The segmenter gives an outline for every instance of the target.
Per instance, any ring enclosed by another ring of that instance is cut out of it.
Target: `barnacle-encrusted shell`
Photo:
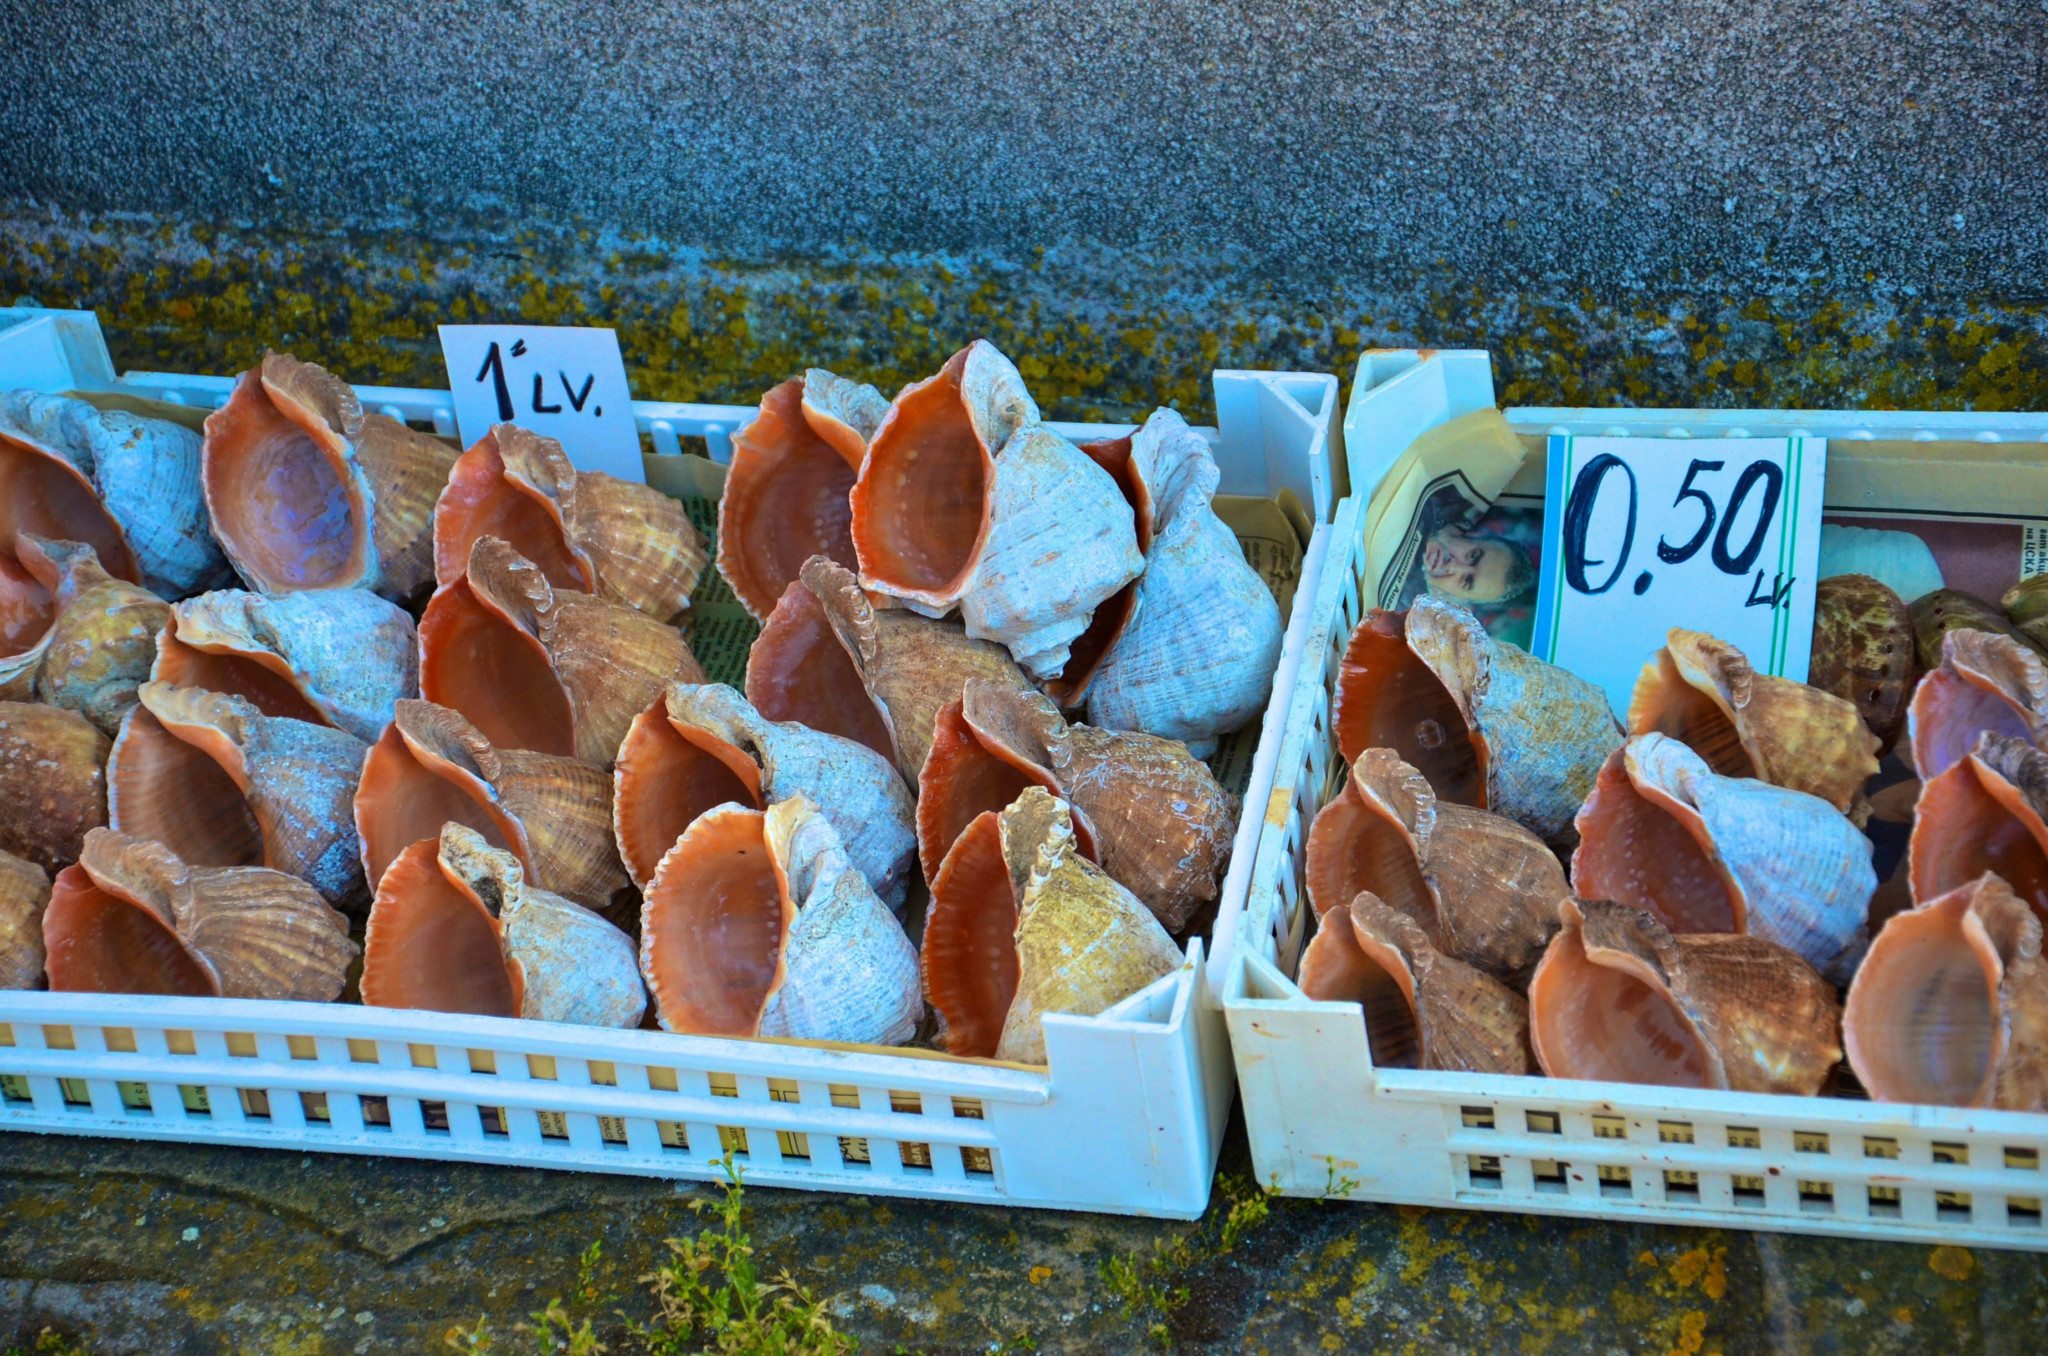
[[[885,757],[894,757],[888,725],[867,691],[852,658],[837,637],[822,605],[800,578],[787,587],[750,648],[745,678],[745,694],[767,720],[795,722],[858,742]]]
[[[2021,898],[2048,920],[2048,758],[2047,754],[2020,740],[1984,730],[1964,757],[1923,785],[1908,849],[1913,900],[1924,905],[1988,872],[1996,872]]]
[[[2036,645],[2048,644],[2048,573],[2031,575],[2005,592],[2000,601],[2008,619],[2015,625]]]
[[[1306,882],[1312,906],[1320,916],[1366,892],[1419,924],[1436,950],[1510,984],[1521,985],[1556,929],[1558,901],[1570,892],[1556,857],[1534,834],[1502,816],[1439,800],[1421,774],[1388,749],[1368,749],[1355,760],[1343,791],[1318,813],[1308,836]]]
[[[1673,628],[1665,646],[1644,667],[1632,694],[1627,727],[1632,736],[1658,732],[1677,739],[1698,753],[1715,772],[1728,777],[1750,777],[1817,796],[1861,821],[1869,813],[1862,787],[1877,771],[1878,737],[1867,728],[1853,703],[1809,685],[1755,672],[1740,650],[1704,633]]]
[[[1941,588],[1911,601],[1909,609],[1915,636],[1917,661],[1923,670],[1932,671],[1941,664],[1945,636],[1953,630],[1974,630],[2001,634],[2039,652],[2040,648],[2025,632],[2013,624],[2000,609],[1969,593],[1951,588]]]
[[[209,868],[189,865],[161,843],[102,828],[88,833],[79,862],[58,874],[43,921],[49,979],[52,990],[333,1002],[340,994],[357,948],[348,936],[348,922],[303,881],[262,867]]]
[[[195,866],[263,865],[307,881],[333,902],[349,901],[363,890],[359,848],[350,809],[369,746],[344,731],[284,717],[268,717],[243,698],[149,681],[139,688],[140,702],[123,723],[107,765],[112,826],[118,831],[159,840]]]
[[[611,836],[611,778],[603,771],[578,760],[518,750],[498,750],[460,714],[418,699],[397,702],[393,720],[366,759],[354,805],[366,877],[375,883],[405,848],[423,839],[436,839],[447,821],[466,825],[518,858],[530,883],[592,908],[603,908],[627,881]]]
[[[1030,787],[997,818],[1018,913],[1015,943],[1019,978],[995,1052],[997,1058],[1039,1065],[1047,1059],[1042,1019],[1049,1013],[1096,1015],[1178,969],[1184,957],[1155,917],[1131,894],[1078,852],[1067,806],[1039,787]]]
[[[1808,681],[1817,688],[1853,703],[1879,744],[1878,757],[1889,751],[1903,729],[1907,704],[1913,689],[1915,651],[1910,614],[1905,602],[1885,584],[1867,575],[1840,575],[1821,580],[1817,586],[1813,641]]]
[[[615,766],[614,823],[622,858],[635,883],[645,887],[668,850],[699,814],[730,801],[761,809],[798,795],[809,797],[831,823],[853,865],[891,908],[901,908],[916,847],[914,802],[889,759],[864,746],[796,723],[767,722],[740,694],[727,686],[676,684],[634,722]]]
[[[920,956],[920,970],[924,996],[941,1021],[940,1044],[953,1055],[987,1058],[995,1053],[1018,982],[1017,901],[1004,855],[999,812],[983,812],[957,837],[932,881]]]
[[[1824,800],[1753,779],[1720,776],[1693,750],[1667,735],[1635,735],[1607,762],[1577,821],[1581,841],[1572,858],[1572,889],[1582,899],[1608,899],[1648,913],[1674,932],[1750,934],[1790,948],[1837,984],[1846,983],[1867,943],[1866,910],[1877,885],[1870,842]]]
[[[1559,905],[1563,924],[1532,978],[1529,991],[1531,1040],[1538,1063],[1552,1077],[1814,1096],[1840,1056],[1840,1008],[1830,985],[1795,953],[1759,937],[1730,935],[1675,936],[1651,915],[1615,902],[1565,900]]]
[[[902,609],[875,609],[851,573],[823,557],[812,557],[802,568],[802,582],[817,599],[889,731],[894,762],[908,782],[915,784],[932,742],[934,724],[941,707],[960,699],[967,679],[980,676],[1022,690],[1030,684],[1004,648],[968,637],[958,621],[930,619]]]
[[[0,850],[25,858],[52,874],[78,858],[86,832],[107,823],[106,766],[111,745],[107,737],[78,713],[50,705],[0,701]]]
[[[335,726],[362,740],[373,741],[390,721],[395,701],[418,696],[418,652],[413,621],[402,609],[366,589],[336,589],[267,595],[238,590],[214,591],[176,604],[157,642],[153,679],[245,697],[264,714]]]
[[[1064,710],[1083,705],[1103,660],[1113,648],[1134,615],[1141,576],[1129,582],[1096,607],[1085,631],[1070,644],[1068,660],[1059,673],[1042,684],[1045,694]],[[1154,510],[1149,487],[1141,477],[1132,457],[1132,436],[1078,444],[1080,450],[1111,475],[1132,511],[1135,542],[1140,555],[1149,558],[1155,534]]]
[[[1923,677],[1911,697],[1908,725],[1914,768],[1925,782],[1955,766],[1984,730],[2040,745],[2048,742],[2048,665],[2028,646],[1996,632],[1956,628],[1943,634],[1938,664]]]
[[[176,424],[116,410],[102,411],[83,400],[28,391],[0,393],[0,547],[22,532],[89,545],[112,577],[139,583],[157,596],[174,599],[227,581],[228,563],[211,534],[200,481],[201,441],[196,434]]]
[[[1098,668],[1087,698],[1088,723],[1102,728],[1136,730],[1186,742],[1199,756],[1213,752],[1215,738],[1243,726],[1265,706],[1280,653],[1283,626],[1276,598],[1245,559],[1236,538],[1212,510],[1220,473],[1204,441],[1172,409],[1157,410],[1132,438],[1132,464],[1154,516],[1152,540],[1138,584],[1134,614]]]
[[[750,614],[761,619],[769,615],[810,555],[824,555],[849,568],[855,565],[848,496],[865,455],[866,444],[888,410],[888,402],[873,388],[815,369],[773,387],[762,397],[756,418],[732,437],[732,461],[719,503],[718,569]]]
[[[432,580],[432,512],[457,456],[454,448],[381,413],[365,412],[353,390],[318,366],[269,352],[260,367],[240,374],[228,403],[207,418],[201,477],[214,531],[242,578],[266,593],[325,588],[369,588],[392,599],[404,599]]]
[[[707,561],[707,549],[679,502],[654,489],[600,472],[577,472],[559,442],[512,424],[497,424],[456,460],[436,503],[433,518],[433,556],[436,587],[446,588],[464,575],[476,540],[496,536],[535,564],[553,587],[591,593],[667,621],[683,611]]]
[[[1891,918],[1873,943],[1848,992],[1843,1019],[1844,1043],[1850,1064],[1872,1100],[2032,1111],[2048,1108],[2048,969],[2040,958],[2042,923],[1996,874],[1987,873]]]
[[[1511,643],[1496,640],[1462,607],[1424,596],[1404,614],[1375,609],[1356,627],[1342,659],[1331,719],[1340,751],[1349,763],[1367,748],[1386,747],[1423,774],[1441,801],[1490,810],[1522,824],[1549,843],[1568,841],[1572,820],[1602,765],[1623,739],[1602,689],[1562,668],[1540,661]]]
[[[36,646],[18,656],[0,660],[0,698],[37,700],[79,711],[105,733],[113,733],[127,709],[134,704],[136,686],[149,677],[156,649],[155,636],[171,613],[167,604],[141,586],[111,577],[101,566],[92,548],[76,542],[51,541],[22,532],[13,540],[19,563],[51,594],[54,618]]]
[[[1525,1075],[1535,1071],[1529,1046],[1527,1001],[1498,980],[1440,951],[1413,918],[1362,892],[1348,904],[1337,904],[1320,916],[1317,933],[1302,956],[1297,980],[1305,996],[1320,1001],[1360,1003],[1362,1010],[1375,1066]]]
[[[45,952],[42,929],[44,911],[50,895],[50,876],[35,864],[10,853],[0,852],[0,990],[34,989],[43,977]]]
[[[572,756],[609,769],[631,724],[672,682],[703,682],[705,675],[680,632],[639,610],[585,593],[554,589],[535,566],[498,538],[482,537],[474,542],[465,576],[434,594],[419,624],[421,697],[464,713],[497,747]]]

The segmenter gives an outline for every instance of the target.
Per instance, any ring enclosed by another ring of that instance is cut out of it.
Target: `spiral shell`
[[[1867,575],[1840,575],[1822,579],[1817,586],[1813,643],[1808,680],[1812,686],[1852,702],[1878,742],[1880,759],[1894,745],[1904,727],[1907,704],[1912,693],[1916,657],[1909,609],[1887,585]]]
[[[2039,654],[2041,649],[2026,632],[2012,623],[2002,611],[1981,599],[1958,589],[1940,588],[1912,600],[1909,610],[1915,637],[1917,661],[1922,670],[1931,671],[1941,664],[1945,637],[1952,631],[1973,630],[2003,635]]]
[[[135,689],[149,676],[156,650],[155,636],[171,614],[168,605],[142,587],[109,576],[91,547],[79,543],[52,541],[21,532],[14,540],[19,564],[51,594],[53,616],[48,628],[33,648],[0,662],[0,698],[36,700],[79,711],[104,732],[112,734],[135,699]]]
[[[78,713],[50,705],[0,702],[0,850],[19,856],[52,873],[78,859],[87,831],[107,824],[107,763],[111,745],[107,737]]]

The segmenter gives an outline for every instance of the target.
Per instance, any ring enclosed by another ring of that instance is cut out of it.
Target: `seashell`
[[[866,444],[888,410],[888,402],[871,386],[856,384],[817,368],[773,387],[761,399],[758,416],[732,437],[732,460],[718,508],[718,569],[749,613],[758,619],[767,618],[809,557],[824,554],[845,567],[855,566],[848,497],[865,456]]]
[[[1521,986],[1556,930],[1556,903],[1571,892],[1556,857],[1534,834],[1502,816],[1439,800],[1425,778],[1388,749],[1368,749],[1355,760],[1343,791],[1318,813],[1308,836],[1305,877],[1311,904],[1319,916],[1367,892],[1420,925],[1435,950],[1507,983]]]
[[[1349,764],[1368,748],[1388,748],[1425,776],[1441,804],[1460,804],[1506,816],[1553,844],[1568,839],[1576,813],[1605,761],[1623,739],[1602,688],[1488,635],[1469,611],[1424,595],[1405,614],[1375,609],[1355,628],[1342,658],[1331,718],[1340,751]]]
[[[2048,643],[2048,574],[2037,574],[2028,577],[2006,591],[1999,601],[2008,618],[2037,647]]]
[[[406,847],[423,839],[436,839],[445,823],[457,822],[482,834],[490,845],[514,853],[532,885],[591,908],[603,908],[628,883],[611,835],[611,777],[579,760],[517,750],[498,750],[461,714],[419,699],[396,704],[394,719],[365,759],[353,807],[366,878],[375,882]]]
[[[0,702],[0,850],[19,856],[52,873],[78,859],[86,832],[107,823],[106,766],[111,745],[107,736],[76,712],[44,704]]]
[[[53,620],[37,644],[22,654],[0,662],[0,698],[29,698],[78,711],[110,735],[135,701],[136,686],[148,678],[155,653],[155,636],[169,616],[170,607],[144,587],[108,576],[89,545],[48,540],[22,532],[14,540],[20,565],[46,588],[52,598]]]
[[[614,827],[624,863],[635,884],[645,888],[666,852],[699,815],[727,801],[762,809],[799,795],[809,798],[831,824],[853,865],[892,909],[901,909],[916,848],[916,806],[890,760],[865,746],[797,724],[768,722],[736,690],[721,684],[677,684],[637,718],[621,748],[614,774]]]
[[[1529,990],[1530,1036],[1539,1066],[1551,1077],[1814,1096],[1839,1058],[1840,1009],[1832,987],[1796,954],[1761,937],[1730,935],[1674,935],[1651,915],[1616,902],[1566,900],[1559,905],[1563,924],[1532,978]]]
[[[87,834],[79,862],[61,872],[53,884],[43,926],[50,986],[54,991],[149,994],[330,1002],[339,998],[358,948],[349,938],[347,920],[303,880],[258,866],[206,867],[187,864],[162,843],[99,827]]]
[[[261,865],[305,880],[333,902],[350,901],[364,889],[359,846],[350,811],[369,745],[344,731],[283,717],[267,716],[243,698],[151,681],[139,688],[140,705],[130,711],[113,746],[107,769],[112,826],[120,832],[160,841],[193,866],[219,867]]]
[[[1922,670],[1932,671],[1941,664],[1945,636],[1952,630],[1975,630],[2004,635],[2040,654],[2040,649],[2026,633],[2007,619],[2003,612],[1971,594],[1952,588],[1941,588],[1913,600],[1909,609],[1915,636],[1917,660]]]
[[[390,721],[395,701],[418,696],[418,656],[414,622],[401,608],[365,589],[337,589],[268,595],[232,589],[210,592],[174,605],[156,644],[153,679],[243,697],[263,713],[339,728],[363,741],[373,741]]]
[[[793,796],[762,812],[729,803],[699,817],[663,858],[643,903],[641,965],[664,1029],[695,1034],[779,1037],[864,1044],[901,1044],[911,1038],[924,1009],[917,990],[917,954],[895,919],[853,868],[828,821],[806,796]]]
[[[1015,940],[1018,970],[1016,993],[1006,1012],[995,1058],[1037,1065],[1047,1062],[1042,1017],[1055,1013],[1095,1016],[1180,968],[1185,958],[1165,930],[1137,898],[1078,852],[1068,807],[1039,787],[1028,788],[997,818],[1018,915]]]
[[[1039,422],[1040,415],[1014,365],[986,340],[978,340],[953,355],[935,376],[902,389],[874,433],[850,495],[850,531],[859,564],[860,582],[935,616],[949,612],[972,584],[990,532],[997,452],[1018,428]]]
[[[2027,1111],[2048,1110],[2048,967],[2041,962],[2041,921],[1996,874],[1987,873],[1892,918],[1875,939],[1848,992],[1843,1018],[1843,1040],[1852,1069],[1872,1100]]]
[[[496,537],[537,566],[552,587],[590,593],[666,621],[683,612],[708,560],[707,548],[679,502],[655,489],[596,471],[577,472],[559,442],[509,423],[496,425],[455,461],[433,512],[433,561],[436,586],[444,589],[464,576],[476,540]]]
[[[894,757],[888,726],[866,690],[851,656],[840,643],[821,604],[800,578],[788,586],[750,647],[745,678],[745,692],[764,717],[778,722],[792,721],[860,743],[886,757]]]
[[[34,668],[40,661],[41,644],[56,617],[55,601],[49,590],[21,565],[11,549],[0,549],[0,690],[20,680],[32,685]]]
[[[1635,735],[1608,761],[1576,822],[1581,840],[1570,862],[1573,891],[1582,899],[1604,899],[1646,912],[1676,934],[1749,934],[1789,947],[1836,984],[1846,983],[1867,943],[1866,911],[1877,886],[1870,841],[1820,798],[1748,778],[1721,777],[1690,747],[1667,735]]]
[[[1101,664],[1128,625],[1135,610],[1141,576],[1129,582],[1096,607],[1084,632],[1071,643],[1067,662],[1057,675],[1043,683],[1045,694],[1064,710],[1083,706]],[[1154,541],[1154,510],[1148,487],[1139,475],[1132,458],[1132,436],[1077,444],[1080,450],[1110,474],[1132,510],[1135,542],[1141,556],[1149,557]]]
[[[473,1013],[629,1029],[641,1025],[646,1000],[631,939],[594,913],[559,896],[528,885],[516,855],[491,847],[481,833],[450,821],[437,837],[408,845],[382,877],[366,928],[362,988],[365,1005]]]
[[[1903,600],[1882,582],[1865,575],[1838,575],[1818,582],[1809,681],[1812,686],[1853,703],[1879,744],[1877,757],[1888,752],[1904,728],[1907,704],[1912,692],[1916,654],[1909,611]]]
[[[932,881],[920,956],[920,968],[924,997],[941,1021],[940,1045],[952,1054],[970,1057],[993,1057],[1002,1037],[1006,1017],[1017,990],[1019,974],[1016,944],[1017,902],[1004,856],[999,811],[982,812],[956,839]]]
[[[1964,757],[1984,730],[2038,745],[2048,743],[2048,666],[2030,647],[1997,632],[1957,629],[1943,633],[1938,663],[1921,680],[1912,695],[1908,717],[1910,749],[1916,770],[1924,781],[1937,777]]]
[[[1878,737],[1870,731],[1853,703],[1813,686],[1755,672],[1740,650],[1703,633],[1674,628],[1668,632],[1667,643],[1643,669],[1633,691],[1628,716],[1630,735],[1661,733],[1687,744],[1720,776],[1757,779],[1817,796],[1862,823],[1869,813],[1862,787],[1877,771]]]
[[[24,990],[37,988],[43,979],[45,960],[42,922],[51,887],[50,876],[35,864],[10,853],[0,852],[0,990]]]
[[[436,593],[420,619],[420,691],[424,699],[462,712],[497,746],[575,757],[609,769],[632,721],[673,682],[704,682],[705,675],[680,632],[639,610],[585,593],[553,589],[536,566],[497,538],[481,537],[474,544],[465,576]]]
[[[433,566],[431,518],[457,455],[446,444],[381,413],[364,412],[354,390],[318,366],[269,352],[259,367],[241,374],[227,403],[206,418],[201,477],[214,531],[239,574],[265,593],[334,588],[365,588],[401,601],[431,582]]]
[[[1304,995],[1313,1000],[1361,1004],[1374,1066],[1524,1075],[1533,1073],[1527,1001],[1491,976],[1441,952],[1414,919],[1366,892],[1321,914],[1316,935],[1301,957],[1297,981]]]
[[[2021,740],[1986,731],[1979,734],[1969,753],[1946,771],[1924,783],[1909,843],[1909,875],[1913,900],[1924,905],[1988,872],[1996,872],[2020,897],[2048,919],[2048,759],[2048,755]]]
[[[229,581],[228,562],[212,535],[200,481],[201,441],[195,433],[176,424],[116,410],[102,411],[80,399],[19,390],[0,395],[0,544],[23,532],[91,547],[110,576],[139,584],[160,597],[179,598]]]
[[[802,582],[815,597],[889,732],[892,758],[907,781],[915,785],[931,745],[937,713],[947,704],[960,699],[967,679],[979,676],[1024,691],[1029,682],[1003,647],[968,637],[958,621],[933,620],[902,609],[875,609],[851,573],[823,557],[812,557],[802,568]]]
[[[1156,410],[1132,439],[1132,464],[1153,514],[1153,529],[1131,619],[1100,664],[1087,696],[1088,723],[1100,728],[1134,730],[1184,741],[1199,757],[1213,753],[1217,736],[1236,730],[1255,717],[1267,702],[1281,649],[1282,622],[1276,598],[1246,561],[1234,535],[1211,508],[1220,474],[1205,442],[1173,410]]]
[[[930,751],[919,775],[916,814],[918,857],[927,882],[934,880],[950,848],[962,832],[983,813],[1005,809],[1028,786],[1037,785],[1056,795],[1064,795],[1050,765],[1053,746],[1065,740],[1069,729],[1056,708],[1040,694],[972,678],[964,685],[962,699],[946,704],[937,717]],[[1074,828],[1081,852],[1092,860],[1098,859],[1092,829],[1085,815],[1077,815]]]

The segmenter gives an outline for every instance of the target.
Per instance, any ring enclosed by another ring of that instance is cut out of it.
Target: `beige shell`
[[[262,592],[328,588],[367,588],[398,601],[415,594],[432,580],[431,516],[458,454],[445,443],[381,413],[365,412],[353,390],[323,369],[285,354],[267,353],[260,367],[241,374],[227,403],[206,419],[201,478],[214,531],[240,576]]]
[[[365,760],[353,807],[366,878],[374,882],[411,843],[437,838],[446,822],[455,821],[480,832],[491,845],[514,853],[532,885],[598,910],[628,883],[611,835],[611,777],[579,760],[516,750],[498,750],[460,714],[418,699],[396,704],[394,719]]]
[[[672,682],[702,682],[706,677],[680,632],[644,612],[585,593],[553,588],[535,565],[502,541],[488,536],[476,539],[464,577],[435,593],[419,623],[421,697],[463,713],[501,750],[521,749],[577,758],[609,769],[635,717],[649,707]]]
[[[463,577],[475,541],[484,536],[498,537],[536,564],[554,587],[592,593],[666,622],[684,611],[708,560],[708,550],[678,501],[654,489],[596,471],[577,472],[559,442],[512,424],[497,424],[456,460],[436,503],[432,524],[435,583],[443,589]]]
[[[1359,1003],[1362,1008],[1374,1066],[1524,1075],[1535,1072],[1529,1044],[1528,1006],[1523,997],[1483,972],[1441,953],[1414,919],[1368,893],[1360,893],[1348,904],[1335,904],[1319,918],[1318,931],[1301,958],[1297,981],[1305,996],[1316,1001]]]
[[[10,853],[0,852],[0,990],[21,990],[38,988],[43,976],[45,951],[42,933],[42,920],[51,889],[50,876],[37,865]]]
[[[2037,646],[2048,643],[2048,573],[2038,573],[2021,580],[2001,596],[2000,604],[2008,619]]]
[[[1912,900],[1923,905],[1971,882],[1987,871],[1996,873],[2043,918],[2048,920],[2048,755],[2023,740],[1981,730],[1966,756],[1922,786],[1909,842],[1908,863]]]
[[[36,700],[78,711],[111,736],[135,699],[135,688],[149,676],[155,653],[155,638],[171,612],[167,604],[140,586],[111,577],[102,567],[92,547],[74,542],[49,540],[21,532],[13,545],[21,567],[51,593],[55,617],[36,645],[20,654],[0,660],[0,700]]]
[[[1243,727],[1265,707],[1280,656],[1283,625],[1276,597],[1247,562],[1234,534],[1215,514],[1211,503],[1221,476],[1205,442],[1172,410],[1160,409],[1132,437],[1131,464],[1154,522],[1131,618],[1097,670],[1087,696],[1088,723],[1101,728],[1140,731],[1185,742],[1199,757],[1213,753],[1217,737]]]
[[[730,801],[761,809],[801,794],[821,808],[854,866],[892,909],[901,909],[915,855],[915,804],[889,760],[862,745],[791,722],[768,722],[738,692],[722,684],[676,684],[636,720],[620,751],[614,774],[614,828],[628,873],[644,888],[668,850],[700,812]]]
[[[981,677],[1022,690],[1030,687],[1027,679],[1003,647],[968,637],[958,621],[930,619],[904,609],[877,609],[870,603],[853,574],[824,557],[813,557],[802,566],[801,581],[817,600],[887,726],[898,770],[914,786],[931,745],[934,725],[941,707],[960,699],[968,678]]]
[[[1643,669],[1632,694],[1628,723],[1629,734],[1663,733],[1686,743],[1723,777],[1750,777],[1817,796],[1861,822],[1869,814],[1863,786],[1877,771],[1878,741],[1852,703],[1807,684],[1755,672],[1741,650],[1704,633],[1673,628],[1664,647]]]
[[[401,608],[367,590],[337,589],[267,595],[232,589],[212,592],[177,603],[157,641],[153,679],[244,697],[265,714],[334,726],[366,742],[376,739],[391,718],[395,701],[418,696],[418,648],[413,621]]]
[[[0,702],[0,850],[25,858],[52,874],[77,859],[87,831],[107,824],[106,766],[111,745],[108,738],[77,712],[42,704]]]
[[[1847,982],[1867,943],[1866,911],[1877,886],[1870,841],[1828,803],[1816,797],[1756,780],[1718,775],[1692,749],[1668,735],[1636,735],[1608,761],[1577,820],[1581,841],[1572,858],[1572,886],[1579,898],[1611,900],[1646,912],[1677,934],[1747,933],[1790,948],[1838,985]]]
[[[357,948],[349,938],[347,920],[301,880],[261,867],[208,868],[188,865],[163,844],[101,828],[88,833],[79,862],[58,874],[43,923],[50,986],[57,991],[154,994],[326,1002],[339,998]]]
[[[1813,1096],[1840,1057],[1840,1010],[1833,988],[1793,952],[1757,937],[1729,935],[1674,936],[1651,915],[1615,902],[1564,900],[1560,906],[1562,926],[1530,982],[1530,1036],[1539,1065],[1551,1077]]]
[[[1368,749],[1355,760],[1343,791],[1319,812],[1308,835],[1305,879],[1312,906],[1320,916],[1366,892],[1419,924],[1437,952],[1520,988],[1557,928],[1557,903],[1570,892],[1557,858],[1534,834],[1502,816],[1438,800],[1426,779],[1389,749]]]
[[[994,1057],[1033,1065],[1047,1062],[1043,1018],[1054,1013],[1096,1016],[1181,967],[1185,958],[1152,914],[1129,892],[1078,853],[1067,806],[1039,787],[1027,788],[999,818],[1004,855],[1017,904],[1017,985]]]
[[[1988,873],[1890,919],[1874,942],[1848,993],[1843,1019],[1844,1043],[1850,1063],[1872,1100],[2036,1111],[2048,1108],[2048,968],[2041,959],[2042,923],[1997,875]]]
[[[2048,744],[2048,666],[2033,649],[1999,633],[1958,628],[1942,634],[1939,666],[1927,673],[1915,688],[1908,710],[1908,728],[1914,767],[1924,781],[1932,780],[1962,760],[1982,730],[2021,739],[2038,746]]]

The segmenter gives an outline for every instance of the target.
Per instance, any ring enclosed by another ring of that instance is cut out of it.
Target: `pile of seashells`
[[[1310,828],[1305,883],[1319,926],[1298,967],[1308,997],[1362,1003],[1377,1064],[1778,1093],[2027,1110],[2048,1109],[2048,973],[2040,954],[2048,892],[2048,666],[2025,624],[2047,609],[2048,575],[2023,582],[1997,609],[1947,589],[1907,604],[1877,579],[1847,574],[1820,584],[1811,686],[1758,673],[1735,647],[1679,628],[1641,672],[1622,731],[1598,687],[1488,635],[1468,611],[1425,597],[1404,613],[1374,611],[1355,629],[1342,660],[1331,722],[1349,777]],[[1897,872],[1880,887],[1865,826],[1873,820],[1911,828]],[[1887,751],[1904,764],[1900,779],[1867,797]]]
[[[574,469],[559,444],[506,423],[464,451],[361,406],[351,388],[316,366],[271,353],[197,433],[176,423],[27,391],[0,398],[0,876],[0,987],[331,1001],[695,1033],[935,1046],[954,1054],[1043,1063],[1043,1013],[1097,1014],[1184,963],[1177,941],[1217,897],[1239,807],[1199,757],[1264,707],[1281,645],[1279,606],[1211,507],[1219,473],[1203,439],[1165,409],[1129,437],[1081,448],[1047,429],[1013,364],[979,341],[894,399],[817,369],[771,390],[736,445],[719,512],[718,570],[763,625],[741,691],[708,681],[682,629],[709,552],[680,503],[644,486]]]

